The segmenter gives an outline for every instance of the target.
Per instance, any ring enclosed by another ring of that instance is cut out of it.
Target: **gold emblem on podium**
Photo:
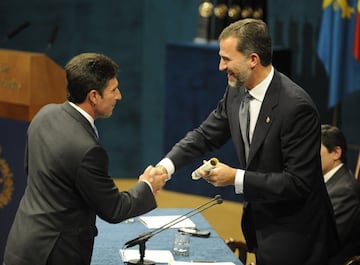
[[[1,157],[2,150],[0,145],[0,208],[4,208],[7,204],[9,204],[12,198],[13,190],[14,192],[13,174],[6,161],[6,160]]]
[[[7,72],[8,71],[10,67],[8,65],[4,64],[0,64],[0,73],[3,72]]]
[[[201,17],[207,18],[211,16],[213,9],[213,4],[210,2],[206,1],[202,3],[199,6],[199,13]]]

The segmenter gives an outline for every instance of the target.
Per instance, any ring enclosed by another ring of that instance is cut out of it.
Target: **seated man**
[[[345,137],[338,127],[327,125],[322,125],[321,146],[321,152],[322,170],[327,189],[334,211],[338,233],[341,244],[341,249],[332,260],[331,264],[343,264],[346,260],[352,256],[359,255],[360,253],[360,183],[356,181],[353,174],[346,166],[347,158],[347,146]]]

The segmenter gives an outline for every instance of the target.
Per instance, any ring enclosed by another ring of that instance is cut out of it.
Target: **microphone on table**
[[[58,25],[56,25],[54,26],[49,39],[48,42],[46,49],[45,48],[44,53],[47,53],[52,47],[54,43],[58,33],[59,28]]]
[[[30,25],[30,22],[25,22],[23,23],[9,33],[0,40],[1,42],[4,41],[11,39],[22,31]]]
[[[137,237],[128,241],[124,245],[124,247],[127,248],[137,245],[139,245],[140,259],[138,260],[131,260],[125,263],[133,265],[138,264],[147,264],[145,265],[156,264],[152,261],[148,260],[144,260],[145,252],[145,242],[155,235],[163,231],[168,229],[184,220],[204,211],[205,210],[215,205],[220,204],[223,202],[221,195],[216,195],[213,199],[182,215],[169,222],[158,228],[140,235]]]

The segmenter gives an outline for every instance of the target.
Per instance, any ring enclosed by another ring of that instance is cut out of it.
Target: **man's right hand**
[[[152,187],[154,195],[156,195],[161,189],[165,184],[167,179],[168,179],[168,174],[165,168],[161,166],[152,167],[154,166],[148,166],[143,173],[139,178],[139,180],[146,180]]]

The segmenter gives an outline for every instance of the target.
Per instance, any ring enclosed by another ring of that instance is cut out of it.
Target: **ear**
[[[97,90],[93,89],[94,90],[90,90],[88,94],[88,99],[91,105],[96,105],[97,101],[97,98],[98,94]]]
[[[249,56],[250,63],[250,67],[252,68],[256,67],[256,65],[260,64],[260,59],[257,53],[251,53]]]
[[[340,160],[340,159],[342,155],[342,148],[340,146],[336,146],[333,150],[332,153],[333,159],[336,160]]]

